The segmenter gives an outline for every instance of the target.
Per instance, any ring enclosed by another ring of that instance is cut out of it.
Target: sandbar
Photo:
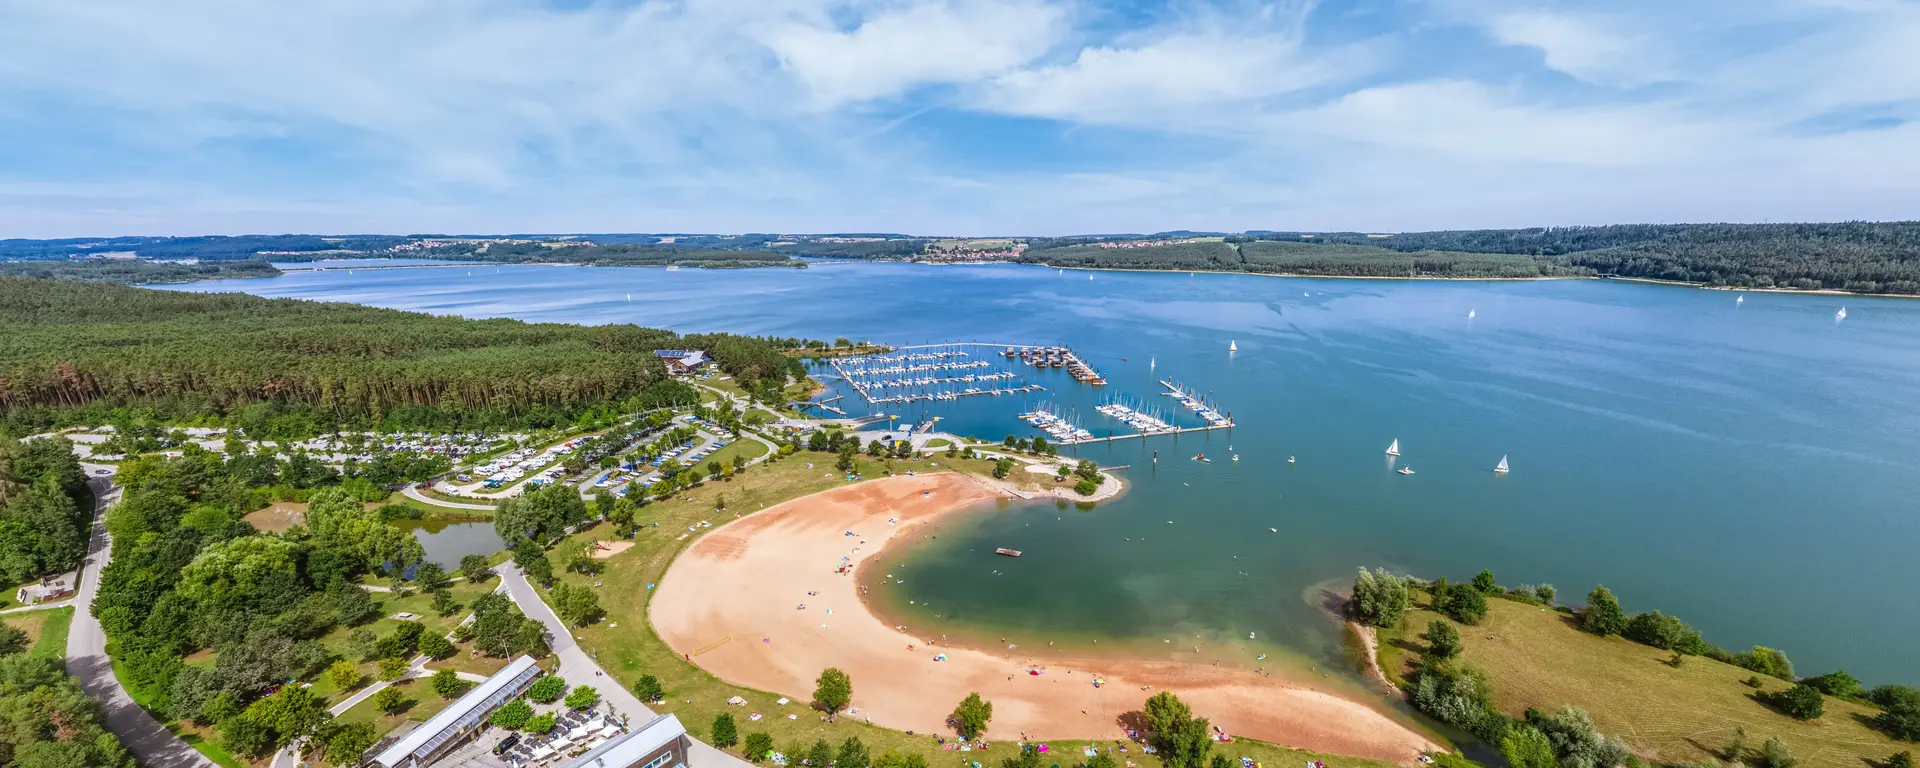
[[[1169,689],[1227,733],[1317,751],[1411,764],[1421,752],[1442,749],[1425,737],[1364,704],[1243,669],[1167,661],[1092,659],[1047,660],[1044,675],[1031,675],[1026,660],[973,649],[928,646],[919,638],[884,624],[863,606],[853,569],[938,515],[982,506],[1005,493],[965,475],[940,473],[877,479],[791,500],[716,528],[696,541],[671,564],[648,607],[653,626],[670,647],[727,682],[808,701],[820,670],[836,666],[851,675],[857,717],[892,729],[951,735],[944,722],[967,692],[976,691],[995,705],[989,738],[1119,739],[1123,717],[1138,711],[1150,693]]]

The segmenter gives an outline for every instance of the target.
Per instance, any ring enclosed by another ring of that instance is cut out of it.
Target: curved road
[[[120,489],[112,484],[110,476],[93,474],[99,466],[86,464],[90,484],[97,498],[87,558],[83,565],[79,588],[71,603],[76,609],[66,647],[66,666],[69,674],[77,678],[85,692],[99,700],[104,708],[107,727],[123,745],[131,751],[145,768],[216,768],[215,764],[163,727],[158,721],[132,700],[113,674],[106,652],[106,640],[100,624],[90,611],[101,573],[110,558],[110,540],[104,526],[104,511],[120,498]]]

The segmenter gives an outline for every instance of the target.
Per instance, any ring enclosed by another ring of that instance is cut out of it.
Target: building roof
[[[444,736],[469,726],[470,715],[497,707],[512,691],[512,686],[530,672],[538,674],[532,656],[522,655],[511,662],[504,668],[476,685],[467,693],[424,723],[408,733],[374,758],[374,762],[389,768],[403,765],[409,757],[423,750],[429,751],[445,741]]]
[[[612,740],[565,764],[560,768],[629,768],[676,739],[686,736],[686,731],[675,715],[670,713],[657,716],[642,727]]]
[[[705,353],[701,350],[655,350],[653,354],[664,359],[676,359],[687,358],[700,359],[704,358]]]

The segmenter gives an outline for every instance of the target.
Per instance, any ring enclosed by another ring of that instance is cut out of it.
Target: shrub
[[[1353,588],[1352,612],[1355,618],[1364,623],[1383,628],[1396,626],[1412,602],[1409,579],[1394,576],[1383,569],[1370,572],[1363,568],[1356,577]]]
[[[663,697],[663,690],[658,678],[648,673],[640,677],[634,685],[634,693],[644,701],[650,701],[657,700]]]
[[[1448,586],[1442,584],[1436,586],[1434,602],[1437,610],[1463,624],[1474,625],[1484,618],[1487,611],[1486,594],[1475,587],[1462,585]]]
[[[1559,768],[1553,744],[1543,732],[1531,726],[1519,726],[1509,730],[1507,737],[1500,744],[1500,751],[1513,768]]]
[[[1623,635],[1627,639],[1658,648],[1696,655],[1704,650],[1705,644],[1698,632],[1677,618],[1665,615],[1657,611],[1637,614],[1630,619]]]
[[[420,638],[416,647],[420,654],[434,660],[444,659],[454,655],[457,649],[451,642],[441,635],[433,634],[424,634]]]
[[[1093,495],[1099,490],[1099,486],[1095,481],[1085,478],[1080,478],[1075,483],[1074,488],[1075,492],[1083,496],[1089,496]]]
[[[868,750],[857,736],[849,736],[842,744],[834,760],[834,768],[869,768],[871,762]]]
[[[541,713],[528,719],[523,727],[524,731],[535,734],[545,734],[551,732],[555,726],[555,716],[551,713]]]
[[[1447,659],[1457,656],[1463,647],[1460,633],[1449,623],[1439,620],[1430,621],[1426,636],[1429,643],[1427,653],[1434,658]]]
[[[379,679],[385,681],[396,681],[401,679],[407,674],[410,667],[407,659],[396,657],[381,658],[378,664]]]
[[[564,697],[564,705],[572,709],[582,709],[592,706],[599,701],[600,695],[593,686],[582,685],[575,688]]]
[[[1751,651],[1734,655],[1734,663],[1738,666],[1763,674],[1791,682],[1795,681],[1792,664],[1783,652],[1761,646],[1754,646]]]
[[[734,717],[730,713],[722,712],[715,716],[712,726],[711,735],[711,741],[715,746],[724,748],[729,747],[737,742],[737,728]]]
[[[1807,678],[1802,682],[1828,695],[1845,698],[1862,696],[1864,691],[1861,681],[1840,669],[1835,672]]]
[[[1581,612],[1581,626],[1584,631],[1603,636],[1621,634],[1627,629],[1627,621],[1619,603],[1610,591],[1603,586],[1598,586],[1589,594],[1587,605]]]
[[[1492,594],[1500,590],[1494,575],[1488,570],[1484,570],[1475,576],[1472,582],[1472,587],[1483,594]]]
[[[1824,697],[1819,689],[1806,683],[1801,683],[1781,692],[1760,694],[1761,700],[1783,713],[1800,720],[1812,720],[1821,716],[1824,708]]]
[[[328,670],[328,677],[337,690],[344,692],[358,687],[361,675],[357,667],[351,661],[341,660],[333,663]]]
[[[546,675],[535,681],[529,688],[526,694],[527,698],[538,703],[550,703],[560,699],[567,689],[565,681],[558,676]]]
[[[443,668],[435,672],[431,679],[432,686],[438,695],[446,699],[455,699],[465,690],[465,684],[452,668]]]
[[[1415,673],[1409,699],[1416,708],[1445,722],[1465,729],[1478,735],[1504,728],[1504,724],[1495,725],[1491,722],[1500,718],[1492,709],[1491,685],[1483,672],[1451,660],[1427,658]]]
[[[393,687],[389,686],[375,693],[372,698],[374,705],[382,712],[389,715],[393,715],[405,710],[411,702],[402,692]]]
[[[1757,768],[1794,768],[1797,764],[1797,759],[1793,757],[1785,745],[1776,737],[1771,737],[1764,743],[1760,752],[1753,764]]]
[[[1558,762],[1570,768],[1603,768],[1634,764],[1636,759],[1630,749],[1620,740],[1602,736],[1586,711],[1569,707],[1556,714],[1546,714],[1530,709],[1526,714],[1527,723],[1542,732],[1553,745]]]
[[[757,731],[746,735],[742,748],[743,754],[751,761],[757,763],[768,758],[766,754],[773,750],[773,739],[768,733]]]
[[[534,708],[521,699],[514,699],[508,703],[506,707],[497,708],[486,720],[506,730],[518,730],[534,717]]]

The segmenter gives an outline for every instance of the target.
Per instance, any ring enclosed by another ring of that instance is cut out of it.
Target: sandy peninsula
[[[885,625],[863,607],[855,575],[839,572],[843,563],[856,569],[888,545],[939,515],[975,507],[1004,494],[967,476],[945,473],[878,479],[789,501],[722,526],[696,541],[669,568],[650,603],[650,621],[668,645],[725,681],[806,700],[820,671],[829,666],[846,670],[854,682],[853,706],[876,725],[921,733],[952,733],[943,723],[967,692],[976,691],[995,704],[990,738],[1112,739],[1119,737],[1121,717],[1138,710],[1151,691],[1171,690],[1228,733],[1319,751],[1407,763],[1436,744],[1366,705],[1245,670],[1177,662],[1048,659],[1044,674],[1032,675],[1025,659],[968,649],[928,647],[923,640]]]

